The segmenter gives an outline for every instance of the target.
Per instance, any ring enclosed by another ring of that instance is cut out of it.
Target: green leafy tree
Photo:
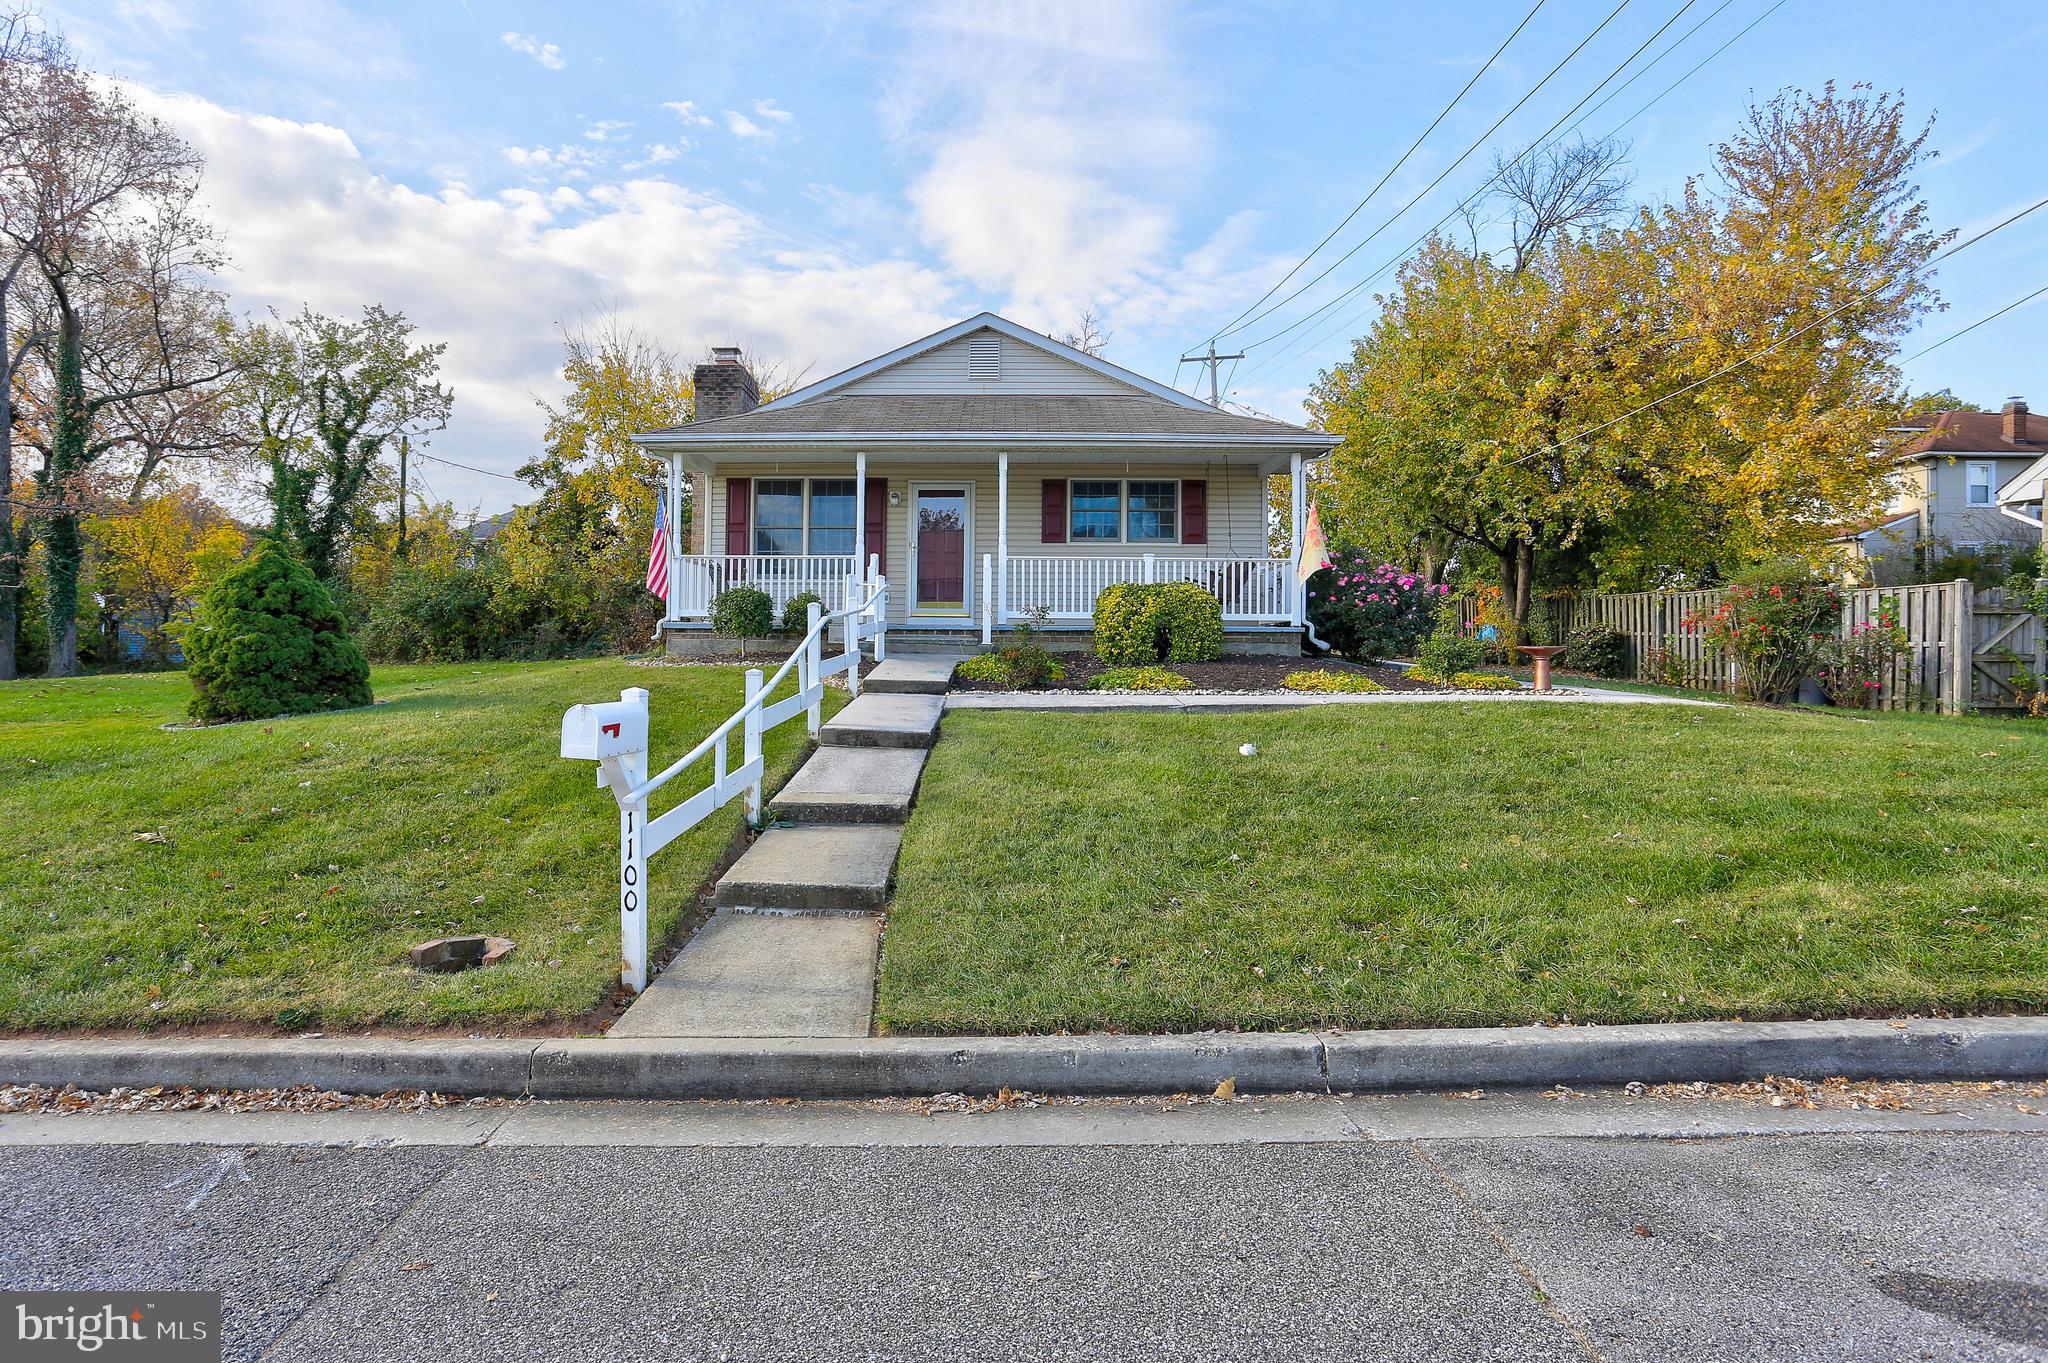
[[[258,453],[268,468],[274,534],[324,583],[333,579],[352,535],[366,529],[383,488],[379,460],[384,450],[402,437],[414,438],[446,427],[454,396],[436,379],[445,344],[413,344],[413,328],[401,313],[370,304],[356,321],[331,318],[306,309],[289,321],[251,326],[236,338],[233,349],[244,375],[241,394]]]
[[[283,548],[266,540],[248,559],[222,576],[205,595],[183,640],[195,694],[189,708],[193,717],[207,722],[259,718],[368,705],[372,699],[366,656],[348,636],[341,612],[324,586]]]

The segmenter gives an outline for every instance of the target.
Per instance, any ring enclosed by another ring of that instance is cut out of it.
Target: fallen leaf
[[[1231,1077],[1224,1080],[1217,1085],[1213,1093],[1214,1097],[1221,1099],[1232,1099],[1236,1097],[1237,1087],[1235,1079]]]
[[[433,1261],[418,1261],[403,1265],[401,1271],[406,1272],[416,1272],[425,1270],[434,1266]]]

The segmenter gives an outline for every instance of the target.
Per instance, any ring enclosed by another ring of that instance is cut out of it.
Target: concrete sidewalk
[[[1302,694],[1279,692],[1243,693],[1102,693],[1065,692],[1009,693],[953,692],[946,697],[946,710],[1103,711],[1118,710],[1163,710],[1220,713],[1247,712],[1333,706],[1448,703],[1633,704],[1719,707],[1719,702],[1591,687],[1576,687],[1543,693],[1526,690],[1515,692],[1401,692]]]
[[[2048,1076],[2048,1016],[1968,1019],[1440,1029],[1365,1032],[973,1037],[731,1038],[602,1037],[542,1040],[180,1038],[0,1041],[0,1082],[103,1089],[157,1085],[269,1089],[304,1084],[358,1094],[416,1088],[462,1094],[575,1098],[738,1099],[866,1097],[1018,1089],[1057,1094],[1144,1094],[1206,1092],[1229,1079],[1243,1092],[1334,1092],[1762,1079],[1769,1075],[1937,1080]]]

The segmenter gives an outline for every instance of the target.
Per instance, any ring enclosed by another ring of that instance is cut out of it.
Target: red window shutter
[[[1207,545],[1207,489],[1205,480],[1184,480],[1181,485],[1182,543],[1192,545]]]
[[[731,555],[748,555],[751,551],[749,528],[751,493],[751,478],[731,477],[726,480],[725,522],[726,530],[726,554]]]
[[[865,510],[864,533],[866,554],[877,559],[882,576],[887,576],[886,542],[888,497],[888,480],[869,478],[865,485]],[[857,565],[857,572],[865,574],[865,564]]]
[[[1063,543],[1067,541],[1067,482],[1063,479],[1047,479],[1042,481],[1042,522],[1041,539],[1043,543]]]

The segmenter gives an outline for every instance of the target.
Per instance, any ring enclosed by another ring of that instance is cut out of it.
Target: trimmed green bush
[[[741,655],[745,656],[746,641],[751,638],[765,638],[773,632],[775,623],[775,610],[773,598],[768,592],[757,587],[741,585],[720,592],[712,599],[710,619],[714,632],[736,641]]]
[[[1098,690],[1159,691],[1186,689],[1192,684],[1187,677],[1164,668],[1153,666],[1111,667],[1090,680],[1090,688]]]
[[[808,630],[807,607],[811,604],[823,605],[823,600],[816,592],[804,591],[794,595],[785,602],[782,612],[782,629],[800,634]]]
[[[1028,649],[1013,646],[967,658],[956,666],[955,673],[959,680],[996,684],[1019,689],[1026,689],[1065,680],[1067,674],[1064,666],[1041,649],[1034,653]]]
[[[1305,692],[1336,693],[1363,693],[1380,692],[1387,689],[1383,684],[1372,678],[1355,673],[1320,670],[1305,670],[1286,674],[1282,685],[1289,690]]]
[[[1471,671],[1480,665],[1485,655],[1485,646],[1481,641],[1463,636],[1452,620],[1447,619],[1416,648],[1414,672],[1425,679],[1445,684],[1457,674]]]
[[[1521,690],[1521,683],[1514,678],[1503,675],[1467,671],[1454,674],[1448,681],[1448,685],[1461,690]]]
[[[1124,583],[1108,587],[1098,595],[1093,619],[1096,654],[1111,665],[1139,667],[1160,663],[1187,663],[1209,661],[1220,655],[1223,645],[1222,606],[1217,596],[1190,582],[1147,584]]]
[[[1627,637],[1619,631],[1607,625],[1594,624],[1573,628],[1567,636],[1564,653],[1559,661],[1571,669],[1605,678],[1621,678],[1627,674]]]
[[[205,723],[366,706],[372,700],[366,656],[348,636],[343,615],[330,594],[307,569],[276,544],[265,542],[247,560],[226,572],[205,594],[182,641],[195,694],[188,711]]]

